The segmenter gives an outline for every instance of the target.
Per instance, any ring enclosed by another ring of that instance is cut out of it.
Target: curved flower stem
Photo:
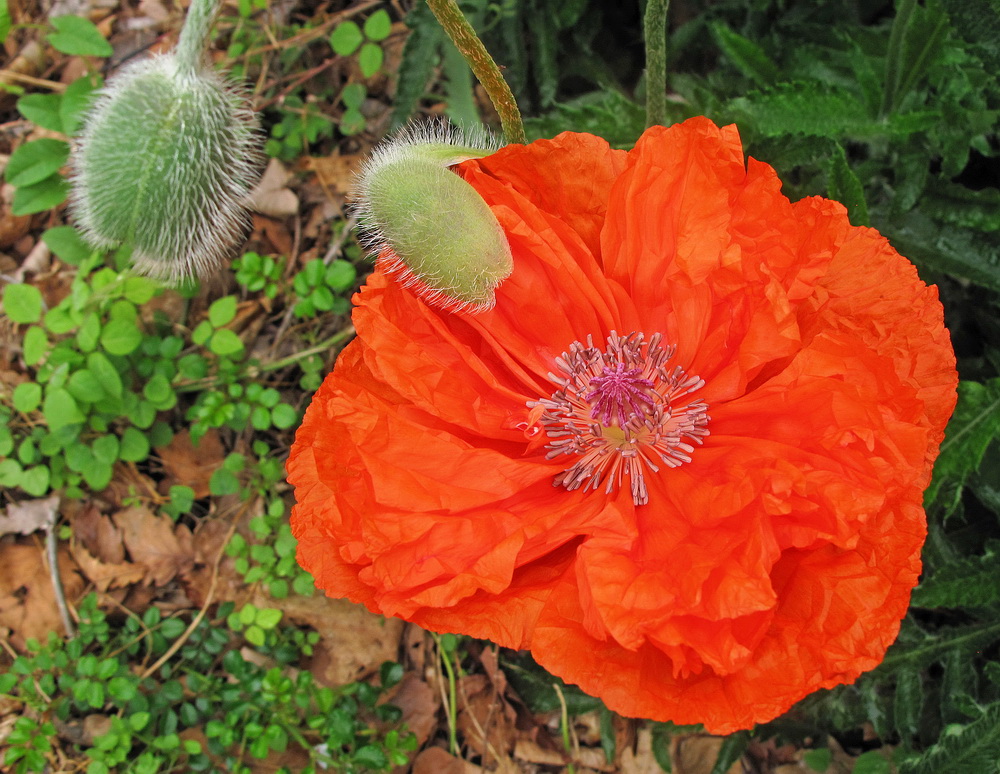
[[[524,143],[526,138],[520,112],[509,86],[504,79],[499,68],[454,0],[427,0],[428,6],[485,89],[500,117],[503,131],[509,142]]]
[[[570,738],[568,712],[568,707],[562,690],[558,682],[554,682],[552,685],[558,697],[561,709],[560,720],[560,726],[563,744],[567,754],[571,761],[575,756],[575,750]],[[571,762],[567,762],[567,770],[568,774],[575,774],[575,765]]]
[[[644,22],[644,32],[646,51],[646,97],[647,127],[664,124],[666,117],[666,22],[669,5],[669,0],[647,0]]]
[[[313,355],[324,353],[345,340],[354,336],[356,332],[353,326],[349,325],[347,327],[328,338],[308,348],[297,352],[284,358],[254,366],[248,367],[245,376],[249,379],[253,379],[263,373],[276,370],[292,365]],[[222,381],[215,377],[206,377],[188,382],[181,382],[174,385],[175,392],[188,392],[197,391],[216,386]]]
[[[451,652],[442,645],[441,635],[431,632],[432,636],[437,646],[439,658],[445,670],[448,681],[448,688],[447,701],[445,709],[449,735],[449,752],[453,755],[457,755],[459,750],[457,739],[457,691],[455,670],[450,662]]]
[[[193,0],[190,6],[182,28],[179,41],[175,52],[180,70],[182,74],[193,76],[202,66],[207,39],[215,16],[222,0]]]

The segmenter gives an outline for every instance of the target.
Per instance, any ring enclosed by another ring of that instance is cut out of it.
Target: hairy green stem
[[[886,73],[883,97],[880,114],[880,118],[885,118],[895,109],[902,75],[903,44],[916,4],[916,0],[900,0],[897,4],[897,12],[891,28],[886,57]]]
[[[454,0],[427,0],[428,6],[485,89],[500,118],[503,132],[509,142],[524,143],[526,138],[520,112],[513,95],[499,68]]]
[[[216,14],[221,4],[221,0],[192,0],[183,26],[175,53],[181,74],[192,76],[202,68],[207,40]]]
[[[644,21],[644,29],[646,57],[646,99],[647,127],[664,124],[666,120],[666,23],[670,0],[647,0]]]

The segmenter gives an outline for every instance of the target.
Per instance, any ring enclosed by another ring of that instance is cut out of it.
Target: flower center
[[[708,433],[707,403],[687,397],[706,384],[700,377],[687,375],[680,367],[667,367],[675,348],[663,346],[658,332],[646,340],[642,333],[634,332],[622,337],[612,331],[602,352],[588,335],[586,346],[577,340],[555,362],[561,374],[548,374],[559,387],[551,397],[529,402],[527,406],[542,408],[540,420],[549,438],[547,460],[565,455],[577,457],[573,464],[555,477],[554,484],[570,490],[596,488],[606,479],[605,492],[610,493],[628,477],[635,505],[648,503],[648,492],[644,477],[647,471],[660,472],[659,463],[673,468],[691,460],[690,454]]]

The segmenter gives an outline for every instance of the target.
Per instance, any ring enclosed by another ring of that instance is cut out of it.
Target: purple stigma
[[[637,368],[626,370],[624,363],[618,362],[615,368],[604,367],[601,375],[591,378],[589,386],[594,388],[585,395],[586,400],[594,402],[591,414],[592,418],[597,419],[606,427],[616,420],[619,426],[624,426],[630,417],[641,414],[644,408],[655,404],[646,392],[654,387],[653,382],[641,377],[642,369]]]

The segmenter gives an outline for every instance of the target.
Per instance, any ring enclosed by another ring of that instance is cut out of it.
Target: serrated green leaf
[[[948,19],[938,3],[930,2],[923,7],[910,0],[898,3],[897,14],[892,26],[886,59],[886,79],[881,113],[884,117],[895,111],[914,87],[926,73],[929,67],[940,57],[948,27]]]
[[[560,78],[558,63],[559,39],[558,32],[553,15],[546,7],[539,7],[537,0],[532,0],[531,10],[534,23],[528,26],[530,38],[529,47],[533,54],[532,70],[541,106],[546,109],[555,104]]]
[[[519,695],[534,712],[550,712],[560,710],[561,704],[553,685],[558,684],[563,694],[570,715],[584,714],[601,706],[600,700],[586,694],[575,686],[566,684],[540,667],[529,654],[521,653],[503,661],[501,665],[505,673]],[[442,647],[446,645],[445,634],[442,638]]]
[[[780,72],[777,66],[759,45],[737,33],[721,22],[712,25],[711,30],[713,37],[725,56],[745,76],[761,87],[767,87],[776,83],[780,78]]]
[[[854,226],[870,226],[870,220],[862,184],[848,162],[843,148],[837,144],[834,152],[827,163],[827,191],[829,197],[842,203],[847,208],[850,221]]]
[[[827,771],[832,761],[832,751],[828,748],[821,748],[817,749],[809,750],[803,752],[803,762],[812,770],[821,774]]]
[[[856,759],[852,770],[852,774],[891,774],[891,768],[888,760],[883,752],[879,750],[872,750],[862,754]]]
[[[997,771],[997,761],[1000,757],[1000,701],[985,706],[980,717],[968,724],[956,724],[946,727],[939,740],[922,753],[912,753],[900,762],[900,774],[980,774]]]
[[[724,738],[720,747],[717,758],[709,774],[726,774],[730,769],[743,755],[749,745],[750,737],[745,730],[731,734]]]
[[[963,278],[1000,293],[1000,241],[972,230],[935,222],[916,210],[899,217],[873,217],[874,226],[888,237],[896,249],[916,263],[931,269]]]
[[[601,90],[583,95],[567,102],[555,105],[552,110],[538,118],[526,119],[525,126],[530,139],[552,137],[561,132],[568,130],[586,132],[605,138],[613,147],[631,147],[645,127],[645,109],[618,92]]]
[[[443,43],[442,73],[443,71],[447,106],[445,113],[454,124],[465,127],[479,126],[481,122],[475,100],[473,75],[468,63],[452,42],[448,40]]]
[[[925,504],[929,507],[936,504],[942,505],[947,513],[952,511],[966,481],[979,465],[988,446],[1000,433],[1000,378],[982,384],[970,381],[960,382],[958,390],[958,402],[954,413],[947,427],[938,458],[935,464],[932,482],[925,495]]]
[[[996,72],[1000,67],[1000,7],[992,0],[939,0],[950,18],[951,25],[958,34],[968,42],[975,45],[991,71]]]
[[[921,211],[940,222],[986,232],[1000,231],[1000,191],[996,188],[988,188],[981,190],[973,190],[961,185],[945,181],[933,181],[921,203]]]
[[[921,629],[910,617],[903,622],[898,639],[888,650],[882,663],[870,674],[876,678],[897,674],[902,669],[922,670],[938,662],[951,652],[961,652],[969,656],[1000,639],[1000,623],[993,621],[963,626],[943,627],[932,632]]]
[[[393,130],[405,125],[415,111],[419,101],[423,96],[432,77],[440,49],[445,39],[445,34],[442,28],[436,21],[426,3],[416,3],[404,21],[411,28],[403,48],[401,63],[397,72],[397,82],[391,124]]]
[[[827,137],[838,139],[849,136],[864,136],[887,132],[886,128],[880,128],[866,112],[862,101],[855,95],[845,90],[821,86],[815,83],[787,83],[766,91],[756,92],[729,101],[725,110],[726,115],[735,119],[741,127],[746,126],[767,137],[779,137],[785,135],[801,135]]]
[[[959,558],[945,564],[930,576],[923,579],[920,585],[913,591],[912,604],[917,607],[930,608],[953,608],[976,607],[1000,603],[1000,551],[992,544],[983,556]]]
[[[902,669],[897,672],[894,699],[894,716],[897,729],[904,734],[913,735],[917,734],[925,694],[921,675],[918,671],[911,669]]]
[[[62,53],[74,56],[91,56],[108,57],[113,54],[113,49],[94,24],[84,17],[68,15],[51,18],[50,22],[57,32],[47,34],[46,38],[51,45]]]

